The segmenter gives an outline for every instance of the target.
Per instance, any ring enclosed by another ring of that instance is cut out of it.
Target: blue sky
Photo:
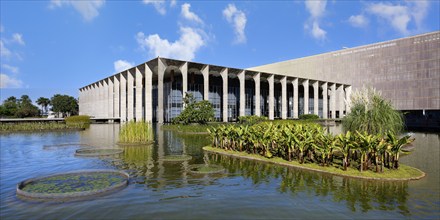
[[[0,5],[1,56],[0,95],[1,101],[12,95],[19,97],[23,94],[27,94],[35,101],[39,96],[50,97],[57,93],[66,94],[77,97],[79,88],[127,68],[141,63],[158,56],[240,68],[244,68],[332,51],[348,47],[352,47],[439,30],[439,1],[333,1],[157,1],[145,0],[133,1],[71,1],[67,0],[33,1],[1,0]]]

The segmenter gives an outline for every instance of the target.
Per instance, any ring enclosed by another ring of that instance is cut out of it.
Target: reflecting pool
[[[402,163],[419,168],[427,173],[426,177],[417,181],[388,182],[360,180],[329,175],[218,155],[204,154],[202,147],[209,144],[210,140],[206,135],[186,135],[175,132],[156,129],[156,143],[150,146],[128,146],[120,147],[116,146],[119,124],[95,124],[85,131],[73,132],[23,133],[0,135],[0,160],[1,219],[143,219],[147,218],[172,219],[289,219],[294,218],[333,219],[371,218],[390,219],[404,218],[419,219],[440,219],[440,134],[413,133],[416,139],[414,143],[415,149],[411,154],[401,158]],[[54,203],[28,202],[18,199],[15,194],[16,183],[28,178],[56,173],[86,169],[116,169],[128,172],[131,176],[130,183],[127,188],[112,194],[78,202]],[[74,157],[75,150],[85,146],[97,148],[123,148],[124,152],[118,155],[98,158]],[[202,163],[216,164],[225,167],[225,172],[213,174],[191,174],[188,169],[189,165]],[[171,161],[164,159],[171,155],[189,155],[180,160]],[[335,134],[340,127],[330,128]]]

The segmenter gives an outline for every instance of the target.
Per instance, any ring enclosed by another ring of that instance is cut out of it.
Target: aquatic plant
[[[122,126],[119,133],[119,142],[121,143],[134,144],[148,144],[153,142],[154,138],[152,124],[144,121],[134,122],[135,121],[131,121],[122,125]]]
[[[76,115],[78,116],[73,116],[67,117],[65,118],[65,122],[68,127],[77,128],[85,128],[89,126],[90,124],[90,116],[84,115]]]

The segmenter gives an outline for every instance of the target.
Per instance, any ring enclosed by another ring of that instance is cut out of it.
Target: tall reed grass
[[[144,144],[152,143],[154,139],[152,124],[144,121],[137,122],[131,121],[121,126],[119,134],[119,142],[122,143]]]

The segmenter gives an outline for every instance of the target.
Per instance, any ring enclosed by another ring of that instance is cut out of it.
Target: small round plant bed
[[[188,155],[167,155],[162,158],[162,161],[169,162],[178,162],[187,161],[192,159],[192,156]]]
[[[101,148],[103,149],[95,148],[83,148],[76,150],[75,155],[75,156],[90,157],[94,157],[107,156],[116,155],[122,153],[123,151],[122,149],[118,149],[112,148],[107,149]]]
[[[127,186],[129,177],[129,174],[121,171],[111,170],[83,170],[81,171],[77,171],[58,174],[28,179],[17,184],[16,193],[19,198],[27,200],[50,201],[58,202],[74,200],[79,200],[109,193],[119,190]]]
[[[225,170],[222,166],[213,164],[195,164],[188,166],[189,172],[195,174],[210,174],[221,173],[225,171]]]

